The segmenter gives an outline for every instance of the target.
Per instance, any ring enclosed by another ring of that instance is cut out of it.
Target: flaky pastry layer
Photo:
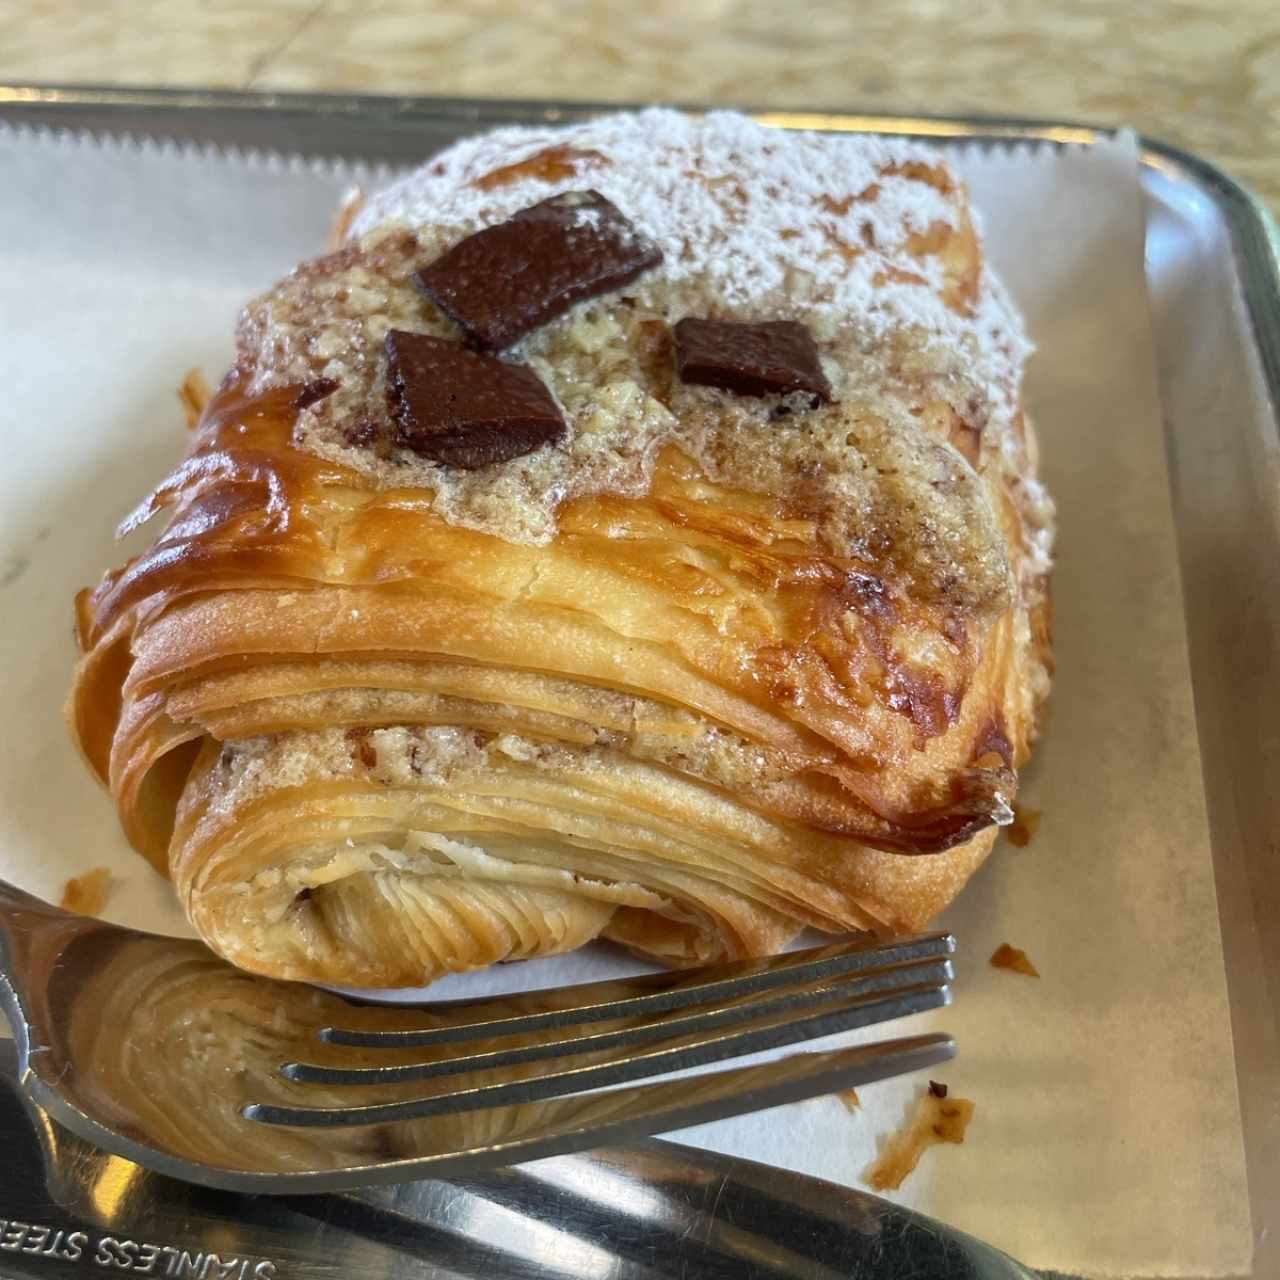
[[[826,931],[918,929],[957,894],[1007,820],[1049,676],[1047,580],[1052,523],[1021,401],[1022,329],[983,259],[964,191],[935,154],[904,144],[777,135],[736,117],[641,113],[551,132],[513,130],[461,145],[366,208],[337,252],[305,265],[245,311],[238,361],[193,428],[187,458],[131,519],[169,516],[154,546],[78,599],[80,663],[68,715],[91,767],[111,789],[129,840],[171,879],[199,935],[238,966],[275,976],[367,986],[418,985],[442,974],[566,950],[601,937],[677,965],[769,952],[809,925]],[[457,338],[458,328],[412,286],[412,271],[475,228],[551,194],[597,188],[663,246],[665,264],[630,287],[578,305],[510,353],[535,368],[565,413],[565,440],[512,461],[461,473],[417,457],[388,431],[381,340],[392,326]],[[670,326],[686,315],[802,319],[814,334],[834,395],[818,407],[685,385],[672,372]],[[706,237],[746,260],[730,275]],[[312,404],[302,392],[320,378],[338,388]]]

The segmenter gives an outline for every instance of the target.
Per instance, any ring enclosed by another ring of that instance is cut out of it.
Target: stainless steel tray
[[[1280,234],[1260,203],[1226,174],[1197,157],[1145,138],[1140,144],[1141,176],[1147,203],[1147,267],[1186,603],[1186,617],[1231,1005],[1256,1250],[1254,1277],[1280,1276],[1280,981],[1280,717]],[[600,105],[104,88],[0,85],[0,120],[404,164],[466,132],[502,123],[571,119],[599,112]],[[779,126],[904,135],[936,143],[1090,142],[1109,131],[1062,122],[762,111],[759,117]]]

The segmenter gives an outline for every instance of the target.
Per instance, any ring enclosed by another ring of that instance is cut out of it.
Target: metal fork
[[[0,881],[0,995],[17,1038],[22,1084],[41,1108],[93,1143],[161,1173],[218,1188],[265,1193],[297,1193],[460,1173],[581,1149],[748,1112],[939,1064],[955,1054],[951,1037],[937,1034],[800,1054],[672,1079],[671,1074],[895,1019],[949,1003],[953,939],[944,933],[887,941],[862,938],[771,958],[492,998],[409,1007],[365,1004],[311,987],[269,980],[234,969],[194,941],[157,937],[64,912]]]

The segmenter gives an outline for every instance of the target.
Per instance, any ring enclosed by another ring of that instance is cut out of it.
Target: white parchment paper
[[[965,1145],[932,1149],[896,1197],[1006,1249],[1031,1265],[1094,1276],[1239,1274],[1249,1267],[1249,1221],[1229,1023],[1143,268],[1143,225],[1133,149],[1120,143],[1086,150],[954,154],[985,220],[987,249],[1022,307],[1040,349],[1030,365],[1026,394],[1042,443],[1044,475],[1060,506],[1060,546],[1054,586],[1057,677],[1044,738],[1024,781],[1023,800],[1045,814],[1029,849],[999,848],[943,922],[960,940],[954,1007],[887,1032],[947,1029],[959,1039],[960,1057],[939,1076],[977,1106]],[[321,247],[343,188],[378,175],[258,157],[221,156],[154,145],[0,132],[0,726],[0,875],[56,901],[67,877],[95,864],[114,872],[108,918],[168,932],[189,933],[165,882],[124,844],[107,798],[86,777],[59,716],[72,662],[71,596],[120,556],[109,540],[116,521],[180,454],[183,432],[174,391],[184,371],[199,364],[215,382],[229,361],[235,313],[248,296]],[[907,1079],[864,1088],[858,1115],[831,1097],[683,1132],[681,1139],[856,1185],[884,1137],[903,1120],[923,1082]],[[625,966],[605,949],[439,984],[439,995],[582,979]],[[1005,940],[1026,949],[1043,976],[1037,981],[989,968],[987,957]]]

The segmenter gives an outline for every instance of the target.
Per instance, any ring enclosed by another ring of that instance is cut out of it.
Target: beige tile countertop
[[[1243,180],[1280,212],[1280,4],[1273,0],[914,0],[829,3],[811,0],[461,0],[0,0],[0,81],[78,82],[606,100],[665,100],[777,107],[1046,116],[1129,126],[1205,155]]]

